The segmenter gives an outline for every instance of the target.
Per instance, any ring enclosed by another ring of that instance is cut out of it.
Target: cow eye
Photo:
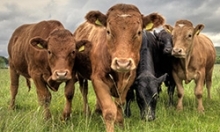
[[[108,29],[107,32],[108,36],[110,33],[110,31]]]
[[[48,50],[48,54],[50,55],[51,53],[52,52]]]
[[[138,35],[140,36],[141,35],[141,31],[138,31]]]
[[[190,34],[187,36],[190,38],[193,36]]]
[[[75,51],[72,51],[71,54],[75,54]]]

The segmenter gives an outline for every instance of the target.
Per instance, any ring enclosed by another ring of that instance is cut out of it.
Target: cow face
[[[143,72],[137,77],[137,81],[140,83],[137,86],[137,93],[136,91],[137,97],[137,102],[140,109],[141,118],[150,121],[155,119],[155,112],[157,100],[160,88],[161,85],[163,81],[165,81],[167,74],[165,74],[162,76],[158,78],[157,78],[149,72],[147,71]]]
[[[165,21],[164,20],[160,15],[156,14],[155,13],[145,17],[142,16],[138,9],[138,8],[133,5],[119,4],[117,4],[109,9],[107,13],[107,15],[105,15],[98,11],[93,11],[89,12],[86,16],[87,21],[95,25],[100,26],[104,26],[106,30],[106,34],[108,51],[111,57],[111,68],[116,71],[119,72],[126,72],[132,70],[136,68],[140,58],[139,53],[142,41],[142,30],[147,24],[151,23],[151,25],[156,26],[157,26]]]
[[[177,21],[174,28],[173,27],[169,25],[165,25],[166,29],[172,32],[173,40],[173,42],[174,46],[172,51],[172,55],[178,58],[186,58],[186,57],[191,51],[193,46],[193,42],[194,36],[199,34],[200,32],[204,27],[201,23],[194,28],[192,23],[190,21],[186,20],[181,20]]]
[[[173,43],[171,34],[166,31],[164,29],[162,30],[158,33],[154,30],[154,34],[155,36],[160,49],[162,50],[163,54],[167,55],[171,55],[172,50],[173,46]]]
[[[38,37],[33,38],[30,40],[30,44],[36,48],[36,50],[46,50],[47,52],[47,57],[49,66],[52,74],[51,79],[58,82],[62,82],[68,80],[72,78],[72,71],[76,54],[76,46],[75,41],[71,32],[67,30],[63,29],[59,29],[61,30],[56,30],[52,31],[48,38],[46,40]]]

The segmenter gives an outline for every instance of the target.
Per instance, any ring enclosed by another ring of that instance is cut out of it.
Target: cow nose
[[[116,59],[115,62],[117,69],[120,70],[121,69],[122,70],[126,70],[130,69],[131,65],[131,59]]]
[[[116,59],[116,65],[120,66],[118,67],[126,68],[130,66],[131,64],[131,60],[127,59]]]
[[[136,67],[134,60],[131,58],[119,58],[115,57],[112,61],[111,66],[112,69],[118,72],[127,72],[131,70],[134,70]]]
[[[68,72],[67,70],[63,71],[55,71],[55,76],[56,74],[57,79],[66,79]]]
[[[173,48],[172,53],[172,55],[177,55],[182,53],[183,49],[181,48]]]
[[[172,50],[172,48],[165,48],[164,51],[165,54],[171,54]]]

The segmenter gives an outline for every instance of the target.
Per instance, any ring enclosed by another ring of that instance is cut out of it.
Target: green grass
[[[20,85],[18,94],[16,100],[16,108],[14,111],[8,110],[8,106],[10,98],[9,83],[10,85],[9,77],[9,73],[7,69],[0,69],[0,131],[5,132],[44,132],[48,131],[53,132],[68,132],[72,131],[77,132],[102,132],[106,130],[101,116],[93,113],[95,104],[95,96],[91,85],[90,83],[89,96],[89,104],[92,110],[92,116],[85,116],[82,112],[82,97],[77,84],[76,91],[73,101],[72,113],[70,121],[66,122],[61,122],[59,119],[61,115],[65,100],[63,86],[56,92],[52,92],[52,100],[50,108],[52,115],[52,119],[47,122],[43,120],[42,110],[37,101],[36,91],[33,82],[31,91],[29,92],[23,77],[20,78]],[[194,96],[194,83],[185,86],[185,94],[183,103],[184,107],[184,110],[180,112],[176,111],[175,107],[168,107],[168,101],[167,90],[163,86],[163,90],[158,101],[156,113],[157,119],[151,122],[146,122],[140,119],[139,110],[136,102],[133,102],[131,106],[132,112],[132,116],[129,118],[125,118],[125,126],[124,131],[116,126],[116,132],[164,132],[219,132],[220,130],[220,74],[219,76],[220,65],[215,65],[213,77],[212,98],[211,100],[207,99],[206,87],[204,90],[203,102],[205,109],[205,113],[201,114],[197,112],[197,102]],[[175,104],[177,100],[176,93],[175,95]]]

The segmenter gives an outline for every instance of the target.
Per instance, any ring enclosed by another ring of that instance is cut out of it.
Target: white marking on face
[[[119,14],[121,15],[118,14],[119,17],[124,17],[122,18],[126,17],[130,17],[132,15],[128,14]]]
[[[178,24],[179,27],[183,27],[185,25],[183,24]]]

